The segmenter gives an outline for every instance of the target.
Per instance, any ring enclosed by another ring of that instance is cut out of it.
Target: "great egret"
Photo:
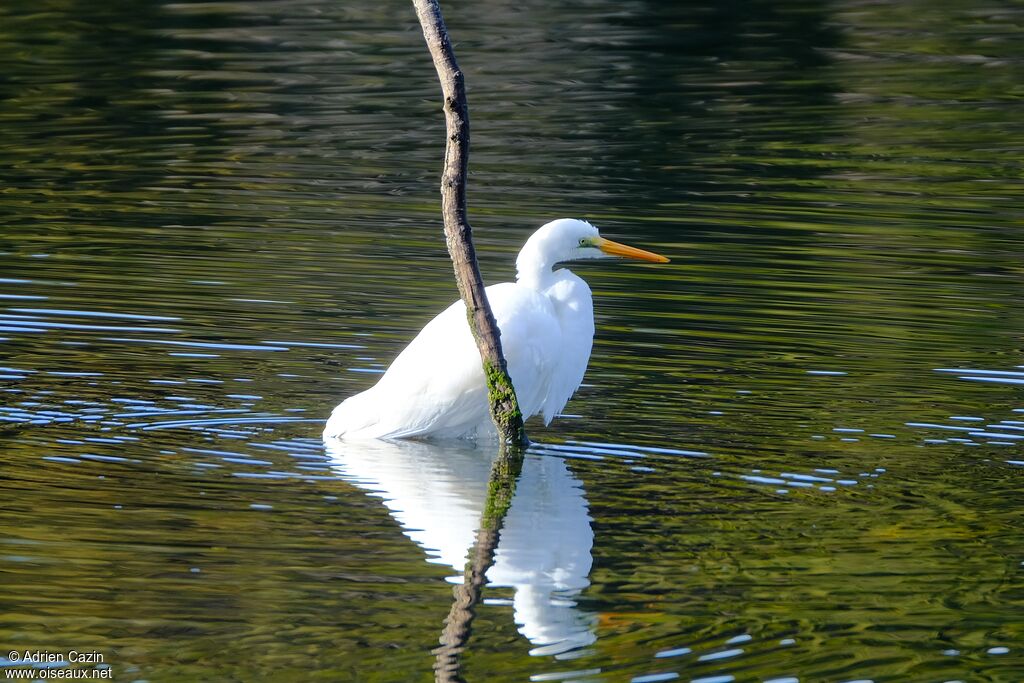
[[[589,360],[594,332],[592,297],[588,284],[569,270],[555,267],[564,262],[586,259],[621,257],[653,262],[668,262],[663,256],[604,239],[593,225],[582,220],[559,219],[542,226],[531,236],[517,256],[517,282],[492,285],[485,290],[501,334],[501,343],[523,418],[541,414],[546,425],[561,410],[582,381]],[[430,321],[396,359],[374,387],[348,398],[335,408],[324,429],[324,437],[366,438],[459,437],[493,433],[481,360],[467,322],[465,307],[461,299]]]

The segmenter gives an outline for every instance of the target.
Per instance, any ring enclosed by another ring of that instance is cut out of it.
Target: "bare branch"
[[[439,78],[443,94],[447,133],[445,157],[441,183],[442,211],[446,241],[461,296],[466,305],[469,324],[480,352],[488,389],[490,413],[501,439],[507,443],[520,445],[526,443],[523,420],[501,348],[500,333],[488,302],[476,259],[466,207],[466,181],[470,140],[468,108],[463,75],[457,64],[437,0],[412,0]]]

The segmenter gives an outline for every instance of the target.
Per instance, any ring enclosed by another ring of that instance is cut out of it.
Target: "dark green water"
[[[482,266],[489,283],[510,279],[515,252],[533,229],[556,216],[588,217],[609,236],[672,256],[667,267],[604,264],[578,269],[595,291],[598,334],[585,384],[553,426],[530,425],[537,446],[527,460],[463,664],[468,681],[1024,681],[1024,244],[1024,11],[1018,2],[528,2],[519,4],[444,2],[469,88],[474,130],[470,200]],[[436,189],[443,136],[436,82],[409,3],[5,1],[0,17],[0,652],[99,650],[117,681],[430,681],[437,638],[484,498],[490,452],[422,446],[324,447],[318,436],[332,405],[367,386],[423,324],[456,296],[440,231]]]

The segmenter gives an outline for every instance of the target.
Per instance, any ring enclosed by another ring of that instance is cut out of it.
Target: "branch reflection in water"
[[[581,610],[572,599],[589,585],[593,532],[582,485],[560,457],[527,452],[521,459],[511,452],[494,453],[492,445],[398,441],[342,441],[328,439],[325,444],[333,467],[343,479],[380,498],[409,538],[426,551],[427,561],[451,567],[461,575],[449,579],[459,583],[438,653],[438,680],[458,680],[458,655],[469,636],[469,626],[483,585],[513,588],[514,618],[520,632],[534,647],[530,654],[558,656],[594,642],[596,617]]]

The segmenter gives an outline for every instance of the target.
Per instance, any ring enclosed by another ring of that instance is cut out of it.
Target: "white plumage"
[[[540,413],[546,424],[562,409],[582,381],[590,355],[594,332],[592,297],[587,283],[567,269],[554,267],[566,261],[617,256],[657,262],[668,261],[663,257],[601,238],[596,228],[583,220],[559,219],[544,225],[531,236],[517,257],[517,282],[487,286],[486,293],[501,334],[502,347],[524,419]],[[460,299],[428,323],[396,359],[375,386],[349,398],[336,407],[326,425],[324,437],[366,438],[461,437],[494,432],[488,411],[482,363],[468,325],[464,303]]]

